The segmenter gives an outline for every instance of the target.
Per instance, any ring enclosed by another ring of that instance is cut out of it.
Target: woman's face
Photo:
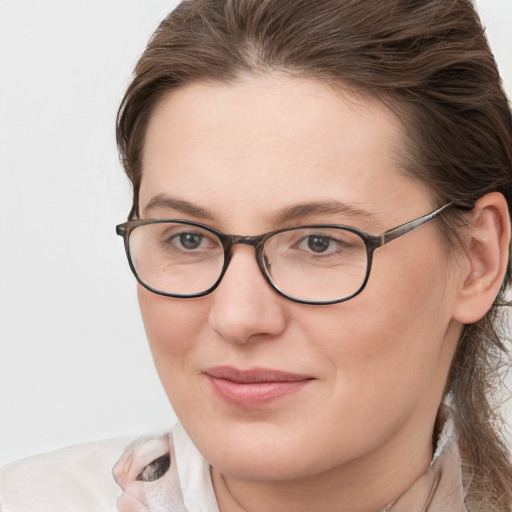
[[[178,417],[203,455],[222,473],[244,480],[287,480],[326,472],[374,468],[419,450],[429,463],[433,425],[461,325],[451,317],[456,301],[457,274],[433,221],[375,251],[371,278],[362,293],[347,302],[325,306],[297,304],[275,293],[260,273],[252,246],[234,245],[230,266],[217,289],[205,297],[190,299],[167,298],[138,287],[140,307],[157,370]],[[400,165],[403,128],[390,111],[377,102],[371,102],[312,80],[268,76],[247,77],[233,84],[208,83],[191,85],[172,92],[162,101],[150,120],[145,143],[140,201],[142,218],[172,218],[199,221],[227,234],[256,235],[282,227],[318,223],[345,224],[377,234],[435,209],[427,188],[405,175]]]

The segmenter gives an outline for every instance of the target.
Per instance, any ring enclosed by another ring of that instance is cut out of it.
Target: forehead
[[[310,202],[337,201],[376,211],[381,209],[384,202],[392,204],[411,188],[425,196],[424,188],[406,176],[400,165],[403,130],[400,122],[388,108],[375,101],[366,100],[341,88],[335,89],[318,81],[280,76],[247,77],[232,84],[210,83],[194,84],[171,92],[161,102],[150,119],[145,142],[140,202],[142,209],[157,194],[169,194],[223,215],[270,217],[275,212],[290,205]]]

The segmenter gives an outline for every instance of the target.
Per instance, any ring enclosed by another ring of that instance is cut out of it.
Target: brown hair
[[[351,86],[385,102],[401,117],[409,137],[408,154],[403,156],[407,170],[430,187],[439,205],[449,202],[470,209],[479,197],[491,191],[503,193],[510,207],[512,199],[512,118],[496,66],[474,7],[469,0],[186,0],[162,22],[136,66],[134,79],[127,91],[119,110],[117,140],[124,167],[133,184],[133,211],[137,213],[145,130],[153,110],[163,95],[171,89],[198,81],[233,81],[245,73],[279,71]],[[453,363],[446,390],[453,406],[463,460],[468,506],[472,511],[503,512],[512,510],[512,468],[500,430],[499,416],[492,402],[494,389],[500,387],[500,364],[508,354],[498,335],[504,291],[510,280],[510,263],[504,285],[492,308],[480,322],[465,326]],[[444,233],[456,232],[456,217],[447,216]]]

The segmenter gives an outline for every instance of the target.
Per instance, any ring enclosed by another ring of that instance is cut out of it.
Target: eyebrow
[[[278,226],[317,215],[342,215],[374,221],[376,221],[376,217],[373,213],[350,204],[344,203],[337,201],[328,201],[324,202],[319,202],[303,203],[281,209],[273,216],[273,223]],[[215,220],[215,215],[207,209],[193,204],[187,201],[169,196],[166,194],[162,193],[155,196],[145,205],[144,210],[159,209],[171,209],[185,214],[204,219]]]
[[[372,213],[352,205],[336,201],[328,201],[326,202],[321,202],[305,203],[282,209],[277,212],[275,219],[278,224],[283,224],[316,215],[342,215],[376,221],[376,216]]]
[[[208,210],[193,204],[187,201],[171,197],[165,194],[159,194],[155,196],[145,205],[144,210],[158,209],[161,208],[172,209],[185,214],[210,220],[214,220],[214,215]]]

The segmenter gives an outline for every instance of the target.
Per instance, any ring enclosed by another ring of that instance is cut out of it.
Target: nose
[[[209,316],[209,322],[212,328],[224,339],[233,343],[245,343],[252,340],[269,338],[280,334],[286,329],[285,300],[273,290],[259,270],[258,265],[255,259],[254,248],[246,245],[240,245],[233,248],[232,258],[220,284],[212,293],[212,305]]]

